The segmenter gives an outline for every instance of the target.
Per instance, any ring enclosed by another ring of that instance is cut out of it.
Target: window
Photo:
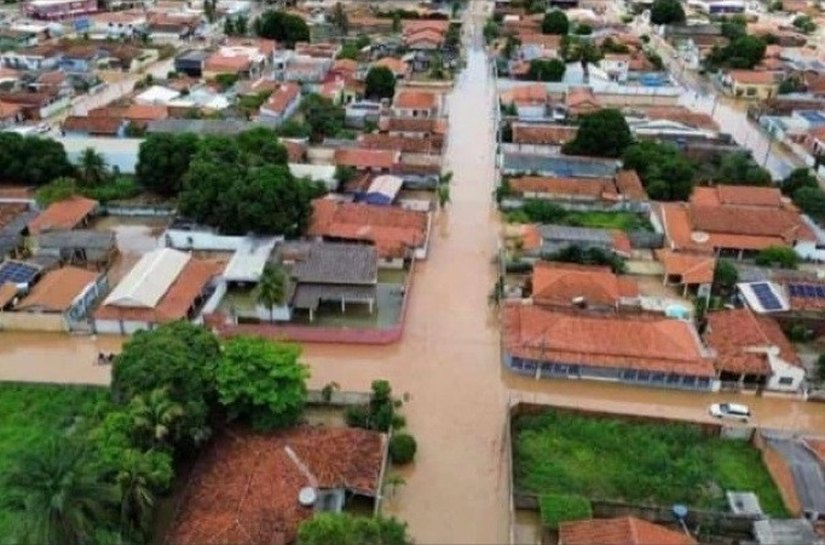
[[[746,95],[749,96],[755,96],[757,93],[757,89],[754,87],[748,87],[746,90]]]
[[[780,377],[779,382],[778,380],[779,385],[788,386],[792,385],[794,381],[793,377],[789,377],[785,376],[786,377]]]

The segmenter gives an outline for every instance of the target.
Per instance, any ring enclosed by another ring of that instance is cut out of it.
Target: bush
[[[541,519],[544,525],[554,530],[558,529],[560,523],[569,521],[584,520],[592,518],[592,511],[590,503],[587,498],[579,495],[569,494],[544,494],[539,499]]]
[[[802,343],[807,342],[813,339],[814,335],[812,331],[804,325],[800,323],[793,323],[790,328],[787,335],[789,340],[796,343]]]
[[[757,265],[770,267],[775,266],[782,268],[795,269],[798,263],[798,256],[792,248],[779,246],[770,246],[760,251],[756,256],[755,261]]]
[[[397,433],[391,439],[389,445],[389,455],[393,464],[404,465],[413,461],[417,450],[417,443],[413,436],[405,433]]]
[[[360,405],[356,406],[350,406],[345,409],[345,421],[349,427],[357,428],[368,429],[369,416],[369,408],[365,405]]]

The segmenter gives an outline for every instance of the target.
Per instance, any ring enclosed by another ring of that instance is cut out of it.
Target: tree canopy
[[[813,174],[808,168],[797,168],[792,171],[782,182],[780,186],[782,193],[788,196],[792,196],[797,190],[804,187],[811,188],[819,187],[816,177]]]
[[[345,113],[343,108],[335,104],[328,98],[315,94],[310,94],[303,98],[300,109],[304,116],[305,122],[309,125],[311,133],[310,137],[313,142],[319,142],[328,137],[333,137],[342,131],[344,124]]]
[[[604,109],[582,117],[574,139],[564,145],[563,153],[571,155],[580,155],[600,157],[619,157],[628,146],[634,141],[624,116],[618,109]]]
[[[257,429],[264,430],[296,424],[302,413],[307,394],[305,382],[309,375],[307,367],[299,361],[301,350],[297,345],[272,342],[262,338],[236,337],[226,343],[216,371],[216,380],[219,399],[226,409],[231,419],[239,418],[248,421]]]
[[[69,161],[64,148],[61,143],[54,140],[32,136],[25,137],[13,132],[0,132],[0,183],[9,182],[39,186],[50,182],[56,178],[73,175],[75,170]]]
[[[306,23],[301,17],[281,11],[267,10],[258,18],[253,22],[253,27],[257,35],[264,38],[275,40],[283,44],[289,48],[293,48],[296,42],[308,42],[310,38],[309,28]]]
[[[569,31],[570,25],[567,15],[562,10],[553,10],[547,13],[546,13],[542,21],[542,34],[567,35]]]
[[[392,98],[394,96],[396,80],[394,73],[388,68],[383,66],[371,67],[365,79],[365,97],[372,99]]]
[[[530,61],[528,73],[528,79],[535,81],[559,82],[563,79],[566,69],[566,65],[562,60],[558,59],[542,60],[544,59],[534,59]]]
[[[198,136],[190,133],[180,134],[150,134],[144,139],[139,148],[138,161],[135,172],[137,181],[144,187],[164,196],[176,196],[182,188],[184,176],[188,170],[190,162],[198,147]]]
[[[629,146],[622,155],[624,169],[634,169],[640,177],[647,192],[651,199],[665,201],[682,201],[688,199],[692,190],[695,171],[693,165],[689,159],[682,155],[674,145],[645,140]]]
[[[650,19],[651,23],[658,25],[679,24],[684,22],[686,18],[684,10],[679,0],[655,0],[652,5],[650,15]]]
[[[723,156],[713,177],[713,181],[717,183],[731,185],[742,185],[771,186],[773,183],[771,174],[767,170],[756,164],[748,151],[743,151],[739,152],[729,153]]]
[[[354,516],[347,513],[320,513],[301,523],[298,530],[297,545],[362,545],[366,544],[375,545],[408,545],[413,542],[407,534],[407,525],[393,518],[375,517],[364,517]]]
[[[707,63],[713,66],[725,66],[737,69],[751,69],[763,60],[766,48],[766,42],[758,37],[750,35],[743,35],[734,39],[727,45],[723,47],[715,47],[708,56]]]

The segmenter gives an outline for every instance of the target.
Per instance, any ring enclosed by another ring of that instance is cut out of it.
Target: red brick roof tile
[[[98,205],[97,201],[81,197],[74,197],[69,199],[53,203],[34,219],[28,225],[29,232],[34,235],[51,230],[70,230],[76,227],[95,211]]]
[[[559,529],[559,545],[696,545],[697,541],[691,536],[680,530],[672,530],[635,517],[622,517],[623,518],[589,520],[561,523]]]
[[[394,150],[372,149],[346,148],[340,148],[335,151],[334,158],[335,164],[341,166],[349,166],[357,168],[384,169],[390,169],[396,165],[400,159],[400,152]]]
[[[638,287],[630,278],[618,276],[612,273],[609,267],[599,267],[557,263],[540,261],[534,266],[532,278],[532,298],[535,304],[568,307],[573,307],[573,299],[582,298],[588,304],[616,307],[622,298],[633,298],[639,295]]]
[[[512,123],[512,137],[513,143],[522,144],[549,145],[561,145],[575,138],[577,128],[573,126],[523,123]]]

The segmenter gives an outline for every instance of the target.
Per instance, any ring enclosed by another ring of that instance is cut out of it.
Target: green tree
[[[148,189],[165,196],[176,196],[182,189],[184,176],[188,169],[190,163],[198,148],[198,136],[190,133],[181,134],[149,134],[140,146],[135,174],[137,182]]]
[[[354,42],[346,42],[342,47],[337,57],[339,59],[344,59],[357,60],[359,56],[360,52]]]
[[[101,185],[108,180],[109,176],[106,162],[102,155],[97,152],[92,147],[87,147],[82,152],[78,161],[78,169],[80,180],[85,186],[95,187]]]
[[[273,321],[273,308],[276,306],[281,306],[286,303],[287,291],[287,276],[282,268],[271,263],[267,263],[257,284],[255,297],[257,302],[267,308],[270,314],[270,321]]]
[[[821,354],[817,360],[817,365],[816,369],[817,379],[821,382],[825,381],[825,354]]]
[[[682,201],[688,199],[692,191],[695,172],[693,164],[674,145],[647,140],[643,140],[628,147],[622,155],[624,169],[634,169],[640,177],[649,196],[654,200],[667,201]]]
[[[278,127],[277,132],[280,136],[290,138],[307,138],[311,135],[311,130],[310,126],[294,119],[288,119]]]
[[[620,157],[626,148],[633,143],[633,138],[624,116],[618,109],[604,109],[585,116],[581,120],[575,138],[563,146],[563,153],[571,155],[580,155],[602,157]]]
[[[125,449],[119,457],[119,467],[115,476],[115,481],[119,490],[120,499],[121,527],[125,529],[131,526],[145,536],[149,534],[156,498],[158,494],[166,491],[172,482],[173,473],[171,456],[167,453],[155,451],[142,452],[134,449]]]
[[[686,16],[681,4],[678,0],[655,0],[652,5],[650,15],[650,22],[656,25],[662,25],[681,24],[685,22]]]
[[[394,96],[396,83],[395,76],[389,68],[383,66],[371,67],[365,79],[365,97],[372,99],[392,98]]]
[[[575,34],[582,36],[584,36],[592,34],[593,30],[591,26],[587,24],[578,24],[575,29]]]
[[[309,375],[308,368],[299,361],[301,350],[297,345],[271,342],[263,338],[237,337],[226,342],[216,373],[217,389],[220,402],[226,409],[231,419],[240,418],[248,421],[257,429],[263,430],[293,425],[301,418],[306,398],[306,380]]]
[[[780,83],[778,89],[778,94],[788,94],[792,93],[803,92],[807,89],[803,79],[796,75],[791,75],[784,78]]]
[[[443,209],[451,202],[451,191],[449,185],[445,184],[438,184],[436,190],[437,197],[438,199],[439,207]]]
[[[799,188],[815,188],[819,187],[817,180],[809,168],[796,168],[781,183],[780,188],[783,194],[787,196],[792,196]]]
[[[105,483],[85,450],[75,442],[62,439],[53,439],[40,448],[21,454],[16,465],[5,476],[3,483],[3,505],[19,523],[22,541],[46,545],[89,545],[96,530],[111,521],[111,511],[117,503],[117,492],[113,487]]]
[[[364,406],[350,406],[345,413],[346,421],[349,426],[386,432],[391,428],[396,428],[402,426],[402,418],[396,414],[395,408],[400,407],[401,402],[393,399],[391,386],[387,380],[376,380],[372,382],[370,402]]]
[[[568,34],[570,25],[567,15],[562,10],[553,10],[545,14],[542,23],[542,34],[564,35]]]
[[[490,44],[500,36],[500,27],[493,19],[489,19],[489,20],[485,22],[482,33],[485,40],[485,43]]]
[[[763,60],[766,48],[765,41],[755,36],[747,35],[743,35],[734,39],[725,47],[715,47],[708,56],[707,63],[712,66],[726,66],[736,69],[751,69]]]
[[[793,202],[806,214],[816,221],[822,223],[825,219],[825,193],[820,187],[801,187],[795,191],[792,197]]]
[[[54,140],[32,136],[25,137],[13,132],[0,132],[0,180],[0,184],[13,183],[38,186],[46,184],[59,177],[73,176],[76,171],[68,160],[65,150],[60,142]]]
[[[396,33],[400,32],[402,27],[400,14],[397,11],[392,14],[392,32]]]
[[[349,20],[343,5],[341,2],[336,2],[332,11],[331,22],[341,36],[346,36],[349,29]]]
[[[273,129],[266,127],[257,127],[244,131],[238,134],[237,141],[239,148],[247,163],[255,166],[272,165],[286,165],[288,162],[288,154],[286,148],[279,142],[278,133]]]
[[[405,433],[395,433],[392,437],[389,444],[389,455],[393,464],[404,465],[413,461],[417,450],[417,443],[413,436]]]
[[[298,529],[297,545],[365,545],[409,545],[413,542],[407,534],[407,525],[393,518],[378,517],[374,518],[355,516],[345,513],[320,513],[315,516],[302,522]]]
[[[243,15],[240,15],[235,18],[235,31],[237,35],[242,36],[246,36],[248,32],[249,28],[249,23],[247,17]]]
[[[311,133],[310,138],[313,142],[320,142],[326,137],[333,137],[343,129],[345,113],[343,108],[334,104],[330,99],[321,96],[317,94],[310,94],[303,98],[300,108],[304,116],[305,121],[310,128]]]
[[[213,334],[204,328],[185,321],[180,321],[162,325],[150,331],[138,331],[124,344],[122,352],[118,355],[112,374],[112,389],[115,399],[125,403],[139,395],[147,395],[158,388],[167,390],[171,401],[183,407],[185,413],[179,426],[175,426],[170,442],[175,447],[201,444],[209,436],[208,417],[214,397],[214,374],[220,351],[219,343]]]
[[[716,264],[713,281],[714,285],[723,293],[731,293],[739,279],[736,267],[727,259],[719,259]]]
[[[758,252],[755,261],[757,265],[771,267],[776,266],[788,269],[796,269],[798,262],[798,257],[793,248],[781,246],[770,246]]]
[[[234,36],[236,32],[235,29],[234,19],[228,15],[224,20],[223,32],[227,36]]]
[[[280,11],[267,10],[256,21],[254,25],[256,33],[261,37],[278,41],[291,49],[298,42],[308,42],[310,38],[309,28],[304,20],[299,16]]]
[[[181,405],[171,400],[167,388],[157,388],[146,394],[140,394],[133,397],[129,403],[128,410],[132,423],[134,435],[139,438],[137,444],[146,449],[154,448],[164,450],[170,446],[170,439],[176,435],[176,430],[185,415],[185,411]]]
[[[771,186],[773,183],[771,174],[765,169],[756,164],[751,157],[750,152],[743,151],[739,152],[729,153],[724,155],[718,168],[713,176],[713,181],[719,184],[738,185]]]
[[[817,29],[817,25],[810,16],[806,15],[799,15],[793,20],[792,25],[804,33],[807,34],[813,33]]]
[[[80,193],[75,179],[66,177],[60,177],[41,187],[35,192],[35,200],[41,208],[45,208],[54,203],[68,199]]]
[[[552,59],[548,60],[540,59],[533,59],[530,62],[527,78],[533,81],[558,82],[563,79],[566,69],[565,63],[559,59]]]

